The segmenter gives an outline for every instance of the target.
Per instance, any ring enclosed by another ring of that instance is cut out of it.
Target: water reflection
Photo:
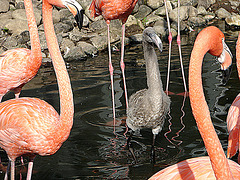
[[[108,57],[107,52],[102,52],[98,57],[90,58],[86,61],[82,62],[72,62],[68,64],[68,69],[71,79],[74,96],[75,113],[74,120],[74,124],[69,138],[63,145],[57,153],[52,156],[41,157],[39,156],[35,159],[33,179],[104,179],[146,179],[156,172],[167,166],[188,158],[200,156],[207,154],[193,118],[188,97],[178,96],[174,95],[170,96],[172,102],[170,116],[166,121],[162,131],[158,136],[156,140],[156,165],[150,164],[150,153],[152,141],[152,135],[151,130],[145,130],[141,131],[142,135],[135,135],[133,140],[136,156],[139,162],[138,164],[134,164],[131,156],[126,147],[126,138],[127,138],[125,122],[126,115],[122,81],[119,63],[120,55],[118,51],[113,54],[113,64],[115,68],[114,80],[114,85],[116,92],[116,113],[118,124],[113,134],[112,119],[112,108],[109,73],[108,68]],[[211,55],[206,55],[204,60],[203,69],[203,78],[204,90],[214,124],[224,149],[226,151],[227,142],[226,117],[229,107],[239,91],[239,82],[234,60],[233,71],[231,78],[226,86],[221,85],[220,77],[221,73],[217,71],[220,67]],[[41,68],[37,77],[24,86],[21,96],[33,97],[37,97],[45,100],[53,106],[59,113],[59,104],[58,89],[54,72],[51,64],[45,64]],[[128,92],[129,96],[137,91],[146,87],[146,81],[144,61],[141,45],[135,45],[126,48],[126,72]],[[181,75],[177,44],[173,44],[173,48],[169,90],[175,93],[179,93],[184,91]],[[185,69],[186,77],[188,77],[188,66],[193,43],[198,32],[197,31],[182,35],[182,48],[183,62]],[[159,60],[159,67],[164,86],[166,81],[168,53],[168,45],[167,41],[163,43],[164,48],[161,54],[156,50]],[[226,32],[226,42],[229,46],[234,55],[237,36],[237,33],[230,30]],[[6,165],[7,157],[3,151],[1,157],[4,165]],[[13,98],[14,94],[8,93],[3,100]],[[26,175],[24,168],[21,172],[24,179]],[[168,120],[171,120],[171,131],[169,132],[169,124]],[[18,173],[20,169],[20,161],[18,161]],[[163,136],[167,132],[167,138]],[[0,177],[3,180],[3,173]]]

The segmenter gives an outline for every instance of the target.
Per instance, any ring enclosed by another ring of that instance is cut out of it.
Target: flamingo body
[[[109,20],[119,19],[124,23],[125,23],[129,15],[130,15],[134,8],[138,0],[93,0],[90,6],[89,10],[91,10],[91,16],[96,17],[100,15],[104,16],[103,17],[106,21]]]
[[[22,87],[32,79],[34,78],[34,77],[37,73],[41,65],[41,57],[36,57],[35,59],[31,58],[31,50],[23,48],[19,48],[15,49],[12,49],[5,52],[1,54],[0,59],[0,100],[8,91],[13,90],[16,95],[20,92]]]
[[[240,148],[240,143],[239,145],[240,137],[239,135],[240,131],[240,114],[239,110],[240,106],[240,94],[238,94],[234,101],[229,109],[228,115],[227,118],[227,126],[229,134],[228,143],[227,157],[230,158],[234,156]],[[239,34],[236,48],[236,61],[239,78],[240,78],[240,36]],[[238,163],[240,163],[240,153],[238,156]]]
[[[159,179],[205,179],[209,179],[207,177],[214,179],[223,180],[240,179],[239,173],[240,171],[240,165],[231,161],[227,159],[220,142],[212,123],[208,106],[204,96],[202,82],[202,64],[204,56],[207,52],[218,57],[218,59],[222,67],[224,67],[223,70],[227,71],[227,65],[231,65],[230,53],[228,48],[224,41],[224,35],[217,27],[211,26],[202,30],[198,35],[195,41],[193,49],[191,55],[189,69],[189,95],[193,114],[197,124],[200,133],[205,145],[207,151],[209,156],[207,157],[201,157],[194,159],[186,160],[163,170],[155,174]],[[168,173],[169,178],[165,178]],[[206,158],[208,162],[206,165]],[[212,167],[211,173],[209,172]],[[190,176],[189,178],[186,176]],[[229,77],[225,78],[228,79]]]
[[[174,180],[185,180],[189,179],[200,180],[206,179],[204,180],[216,180],[216,179],[210,160],[211,159],[207,156],[202,156],[204,157],[200,157],[188,159],[171,166],[168,167],[157,173],[148,180],[152,180],[163,179]],[[230,164],[232,174],[235,180],[236,179],[240,179],[240,167],[236,162],[229,160],[228,159],[229,166]]]
[[[236,154],[240,147],[239,145],[239,141],[240,137],[239,138],[240,128],[240,114],[239,110],[240,106],[240,94],[237,95],[239,96],[237,96],[229,109],[227,119],[227,128],[229,133],[228,142],[227,157],[230,158],[234,156]],[[240,154],[238,157],[238,164],[240,161]]]
[[[59,128],[63,128],[60,126],[60,117],[54,108],[46,102],[42,100],[35,98],[20,98],[10,100],[0,103],[0,146],[6,151],[8,155],[11,159],[15,159],[20,156],[26,154],[38,154],[43,156],[53,154],[59,149],[61,145],[69,134],[69,132],[65,134],[61,141],[58,140],[63,136],[58,133]]]

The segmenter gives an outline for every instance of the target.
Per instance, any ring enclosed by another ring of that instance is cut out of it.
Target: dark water
[[[128,151],[126,147],[126,139],[129,135],[126,131],[124,116],[126,116],[125,103],[121,73],[119,66],[120,52],[113,52],[113,61],[115,69],[114,73],[114,85],[116,93],[116,113],[118,124],[113,134],[112,119],[112,111],[110,83],[108,68],[108,59],[107,52],[103,52],[96,57],[80,62],[72,62],[67,64],[73,88],[75,109],[74,124],[70,136],[57,153],[51,156],[41,157],[38,155],[34,162],[33,180],[48,179],[139,179],[147,179],[156,172],[167,166],[188,158],[207,155],[204,145],[196,126],[195,121],[192,115],[188,97],[174,95],[170,96],[172,101],[170,114],[166,121],[162,132],[158,135],[156,143],[156,164],[152,165],[150,161],[150,157],[152,138],[151,130],[142,130],[140,135],[134,136],[132,142],[135,149],[135,154],[138,160],[138,164],[133,164],[133,159]],[[228,136],[225,122],[228,110],[231,104],[239,91],[239,81],[237,75],[234,56],[233,71],[231,77],[227,85],[223,86],[220,79],[221,73],[217,70],[221,67],[215,60],[213,56],[206,54],[203,66],[203,81],[206,99],[209,106],[213,122],[222,144],[225,151],[227,147],[227,140]],[[49,64],[44,64],[41,68],[37,76],[29,83],[24,87],[21,96],[33,97],[37,97],[45,100],[59,111],[59,99],[55,76],[52,66]],[[126,47],[126,55],[125,55],[127,84],[129,96],[140,89],[146,88],[146,79],[144,62],[142,48],[142,44]],[[184,91],[182,80],[176,40],[174,39],[169,90],[175,93],[180,93]],[[186,77],[188,77],[188,66],[193,43],[199,30],[196,31],[182,36],[182,51]],[[168,44],[165,40],[163,44],[164,48],[162,53],[157,52],[159,59],[159,66],[164,87],[165,88],[166,80],[168,53]],[[235,57],[235,46],[238,32],[229,30],[224,31],[226,37],[226,41]],[[18,160],[17,177],[20,177],[19,170],[25,180],[27,166],[21,167]],[[4,166],[8,160],[3,152],[1,155]],[[14,97],[11,93],[4,97],[4,100]],[[169,126],[171,122],[171,130],[169,133]]]

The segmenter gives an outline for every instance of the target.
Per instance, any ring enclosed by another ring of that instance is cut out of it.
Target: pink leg
[[[16,179],[14,178],[15,176],[15,160],[11,160],[11,180],[12,180]]]
[[[179,16],[180,12],[179,14],[180,4],[180,0],[178,0],[178,30],[177,43],[179,48],[179,52],[180,60],[181,68],[183,80],[185,92],[187,92],[186,82],[184,73],[184,69],[182,60],[181,45],[180,30],[180,18]]]
[[[125,71],[124,56],[124,47],[125,31],[125,23],[123,23],[122,28],[122,37],[121,52],[121,60],[120,64],[122,72],[124,86],[125,96],[126,104],[126,108],[128,108],[128,98],[126,84],[125,75]]]
[[[114,128],[116,123],[115,120],[115,104],[114,93],[113,78],[113,68],[111,58],[111,54],[110,39],[110,27],[109,29],[110,21],[108,20],[105,22],[107,23],[108,33],[108,43],[109,59],[109,69],[111,81],[112,97],[113,114],[114,124]]]
[[[164,0],[166,13],[167,21],[168,25],[169,37],[168,35],[169,45],[169,52],[168,67],[167,79],[166,88],[166,92],[168,96],[168,89],[170,76],[170,72],[171,56],[171,49],[172,39],[172,35],[170,25],[170,21],[169,19],[167,7],[166,0]]]
[[[28,169],[27,176],[26,180],[31,180],[33,165],[33,163],[35,156],[31,156],[30,158],[29,156],[29,160]]]

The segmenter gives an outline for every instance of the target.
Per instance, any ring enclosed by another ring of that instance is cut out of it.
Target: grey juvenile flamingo
[[[159,69],[157,56],[154,49],[154,43],[161,52],[162,50],[162,43],[160,39],[151,27],[147,27],[143,32],[143,42],[144,58],[146,62],[146,66],[147,80],[148,89],[144,89],[140,90],[134,94],[129,98],[129,106],[127,110],[127,118],[126,122],[128,126],[133,131],[139,130],[143,128],[151,128],[153,134],[152,155],[152,159],[154,163],[154,145],[156,136],[162,129],[166,115],[169,111],[170,107],[170,99],[165,93],[163,89]],[[129,144],[132,136],[132,131],[128,140],[128,144]]]

